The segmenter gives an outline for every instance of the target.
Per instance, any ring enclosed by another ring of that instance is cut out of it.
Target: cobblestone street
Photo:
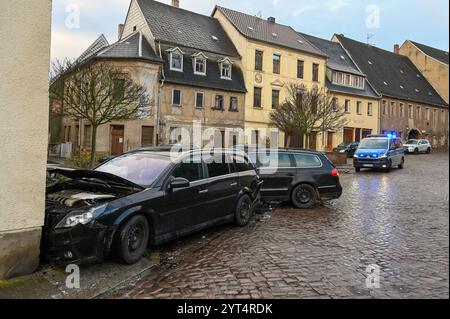
[[[359,174],[344,171],[341,176],[344,193],[340,199],[311,210],[297,210],[285,205],[270,213],[270,218],[262,221],[255,219],[247,228],[238,228],[231,226],[218,227],[162,247],[152,254],[160,258],[159,265],[153,269],[150,275],[105,297],[140,298],[449,298],[449,153],[436,153],[429,155],[408,156],[405,170],[394,170],[390,173],[364,171]],[[366,268],[373,263],[381,268],[380,289],[366,289]]]

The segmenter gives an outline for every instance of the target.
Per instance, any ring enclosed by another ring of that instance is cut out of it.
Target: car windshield
[[[418,140],[407,140],[409,141],[405,144],[417,145],[419,142]]]
[[[388,147],[388,139],[364,139],[359,145],[359,149],[387,149]]]
[[[97,171],[108,173],[121,177],[143,187],[150,187],[157,178],[170,164],[170,159],[161,157],[148,153],[136,153],[132,154],[127,154],[113,159],[95,169]]]
[[[350,144],[345,142],[340,144],[336,147],[340,148],[344,148],[348,146],[350,146],[348,145]]]

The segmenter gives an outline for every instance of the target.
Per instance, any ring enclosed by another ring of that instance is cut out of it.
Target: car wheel
[[[117,231],[113,244],[112,250],[113,256],[117,258],[120,261],[126,264],[133,264],[139,261],[142,257],[147,247],[149,239],[149,226],[146,218],[142,215],[138,215],[125,222]]]
[[[404,157],[403,159],[402,157],[402,161],[401,164],[397,167],[400,169],[404,169],[405,161]]]
[[[292,203],[298,208],[302,209],[306,209],[312,207],[316,202],[317,197],[315,188],[310,185],[306,184],[303,184],[296,186],[293,191],[291,197]]]
[[[417,147],[414,151],[414,154],[418,154],[419,153],[419,149]]]
[[[357,167],[355,167],[355,170],[358,174],[361,170],[361,168]]]
[[[237,226],[243,227],[247,225],[248,224],[253,213],[253,207],[251,198],[247,195],[244,195],[239,198],[235,210],[235,222]]]
[[[432,153],[431,152],[431,148],[428,148],[426,152],[428,154]]]
[[[389,160],[388,165],[387,163],[387,168],[385,170],[386,172],[390,172],[392,168],[392,160]]]

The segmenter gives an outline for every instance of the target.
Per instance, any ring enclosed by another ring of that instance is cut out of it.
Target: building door
[[[313,131],[309,137],[309,149],[314,150],[316,150],[317,142],[317,133],[314,132]]]
[[[344,128],[344,143],[348,143],[349,144],[354,142],[354,132],[353,128]]]
[[[119,155],[123,153],[124,149],[124,126],[121,126],[115,125],[111,127],[111,155]]]
[[[332,151],[333,147],[333,141],[334,133],[332,132],[328,132],[327,137],[327,149],[328,151]]]
[[[287,145],[287,133],[285,136],[285,145],[286,147],[297,148],[304,148],[304,135],[302,134],[296,134],[291,137],[291,145]]]
[[[148,147],[153,146],[154,131],[154,127],[152,126],[142,126],[141,141],[142,148],[143,147]]]
[[[355,142],[360,142],[361,140],[361,130],[360,128],[356,128],[355,131]]]
[[[372,130],[370,129],[363,129],[362,132],[362,137],[363,139],[367,137],[368,135],[372,134]]]

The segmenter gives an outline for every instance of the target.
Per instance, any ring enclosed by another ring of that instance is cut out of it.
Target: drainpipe
[[[156,126],[156,146],[159,146],[160,142],[160,128],[161,108],[161,94],[165,79],[164,70],[164,66],[161,66],[161,79],[160,84],[158,88],[157,107]],[[161,46],[160,42],[158,44],[159,56],[162,60]]]

